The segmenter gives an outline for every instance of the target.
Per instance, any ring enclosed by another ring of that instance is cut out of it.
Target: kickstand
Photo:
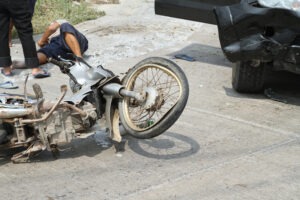
[[[52,145],[50,146],[52,155],[54,159],[58,159],[60,155],[60,151],[57,146],[58,145]]]
[[[30,158],[31,158],[37,155],[45,149],[46,149],[44,145],[41,142],[37,141],[35,142],[34,142],[25,150],[21,152],[14,155],[13,156],[11,159],[13,163],[26,163],[30,162]]]
[[[112,140],[113,146],[115,147],[116,153],[120,152],[124,152],[125,150],[125,145],[127,140],[123,139],[122,138],[121,142],[119,142]]]

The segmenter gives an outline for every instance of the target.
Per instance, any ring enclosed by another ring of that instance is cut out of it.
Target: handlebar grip
[[[48,59],[49,62],[54,64],[55,65],[59,66],[61,69],[65,67],[66,64],[64,62],[60,61],[57,60],[51,57]]]

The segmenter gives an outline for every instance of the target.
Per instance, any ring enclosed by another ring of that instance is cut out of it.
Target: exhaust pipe
[[[33,109],[31,108],[16,108],[18,109],[10,108],[0,108],[0,119],[15,118],[22,117],[33,113]]]

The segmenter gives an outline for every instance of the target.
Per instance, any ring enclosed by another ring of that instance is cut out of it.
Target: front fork
[[[112,83],[108,84],[103,87],[103,92],[104,90],[105,95],[109,95],[116,98],[121,98],[128,97],[133,98],[139,102],[139,103],[143,103],[146,99],[146,95],[133,91],[126,90],[124,86],[116,83]]]
[[[106,121],[106,125],[109,131],[110,138],[113,140],[113,143],[117,152],[125,150],[124,149],[125,142],[122,138],[119,126],[120,126],[120,121],[118,108],[116,104],[114,103],[114,99],[122,99],[125,97],[134,98],[138,103],[142,104],[146,99],[146,94],[141,94],[137,92],[126,90],[124,86],[116,83],[111,83],[106,85],[101,89],[104,93],[104,97],[106,101],[105,113]]]

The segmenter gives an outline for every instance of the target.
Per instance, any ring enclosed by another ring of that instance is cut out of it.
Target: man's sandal
[[[17,89],[18,87],[18,86],[13,84],[13,82],[9,81],[5,81],[7,82],[0,83],[0,88],[7,89]]]
[[[52,75],[48,72],[44,70],[42,70],[42,71],[35,74],[32,74],[34,78],[40,79],[41,78],[51,77],[49,76]]]

